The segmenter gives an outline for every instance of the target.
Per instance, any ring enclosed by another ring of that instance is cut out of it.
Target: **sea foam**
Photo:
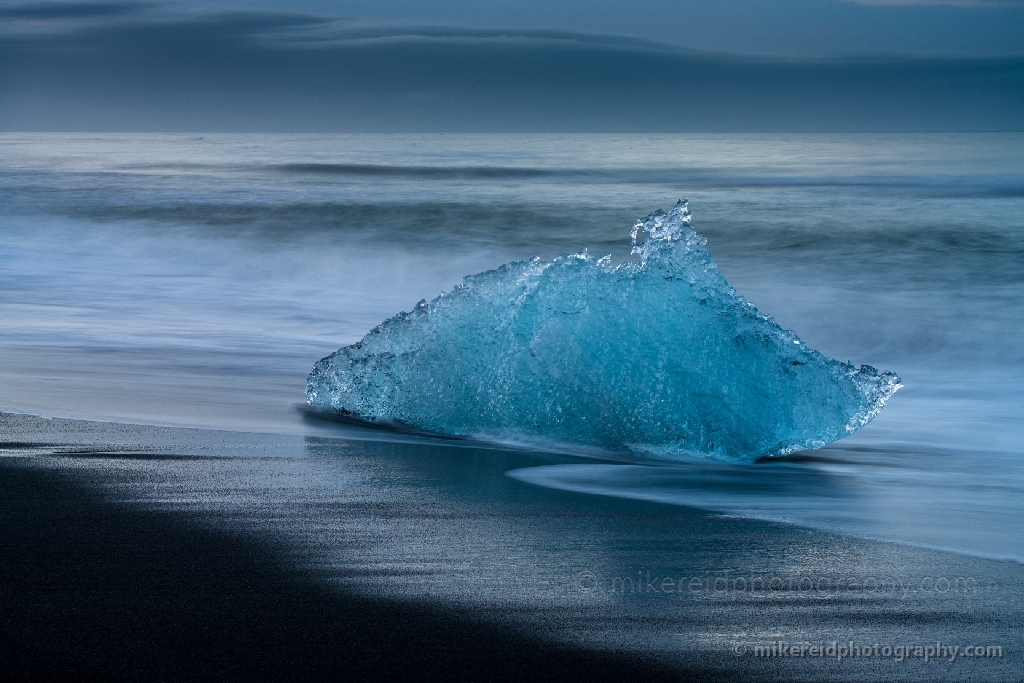
[[[360,341],[317,362],[308,379],[306,399],[313,408],[372,422],[396,424],[441,434],[512,440],[533,439],[665,457],[701,455],[741,462],[818,447],[846,436],[871,421],[901,384],[896,374],[833,360],[810,348],[738,295],[719,272],[702,236],[693,230],[685,201],[668,213],[658,211],[635,223],[632,234],[634,260],[612,266],[610,257],[595,259],[583,251],[547,262],[536,259],[511,263],[467,278],[452,291],[383,322]]]

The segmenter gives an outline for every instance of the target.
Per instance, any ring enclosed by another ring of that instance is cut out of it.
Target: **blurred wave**
[[[833,500],[854,500],[866,510],[848,530],[941,546],[938,520],[964,518],[954,545],[987,553],[1001,542],[1020,555],[1012,498],[1020,490],[1024,416],[1024,134],[842,135],[54,135],[2,134],[0,152],[0,409],[100,419],[301,433],[316,429],[297,411],[313,361],[357,340],[382,320],[451,288],[465,275],[536,255],[546,259],[587,247],[592,255],[629,259],[627,229],[637,217],[686,197],[722,273],[745,298],[827,356],[894,370],[906,385],[872,424],[840,443],[847,474],[836,475],[837,463],[800,463],[797,497],[817,500],[798,518],[813,524]],[[660,470],[683,504],[704,504],[685,478],[708,482],[719,474],[688,472],[676,477]],[[740,483],[726,512],[753,514],[769,497],[751,500]],[[882,509],[895,520],[902,508],[918,510],[895,530],[883,524]],[[610,470],[602,490],[625,496],[624,486]],[[579,481],[561,474],[550,482],[573,487]],[[758,470],[723,477],[761,476]]]

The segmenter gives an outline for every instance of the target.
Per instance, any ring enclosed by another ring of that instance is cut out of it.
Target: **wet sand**
[[[1022,669],[1020,634],[1024,619],[1024,585],[1020,565],[817,532],[786,525],[712,515],[700,510],[547,489],[504,476],[510,470],[572,462],[569,457],[440,443],[367,440],[367,434],[339,429],[336,437],[302,437],[135,426],[0,414],[0,630],[0,671],[6,680],[833,680],[1017,680]],[[860,645],[1000,645],[1004,656],[943,661],[933,658],[755,656],[755,647],[847,643]]]

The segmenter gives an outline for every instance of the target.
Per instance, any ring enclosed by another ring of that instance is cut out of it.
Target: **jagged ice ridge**
[[[539,440],[660,456],[703,455],[741,462],[820,446],[844,437],[868,423],[901,385],[896,374],[833,360],[807,346],[739,296],[720,273],[702,237],[693,230],[685,201],[668,213],[658,211],[637,222],[632,230],[633,252],[640,259],[612,266],[610,256],[595,260],[584,251],[547,262],[534,258],[468,277],[452,291],[385,321],[361,340],[317,362],[307,380],[307,400],[311,407],[371,422],[397,424],[440,434],[512,440]]]

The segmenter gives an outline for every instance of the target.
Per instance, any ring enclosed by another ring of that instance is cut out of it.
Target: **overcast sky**
[[[551,29],[629,35],[699,50],[764,54],[815,54],[854,51],[918,52],[939,54],[1024,55],[1024,0],[873,0],[856,2],[847,0],[301,0],[294,2],[263,0],[249,3],[226,2],[208,3],[206,7],[259,7],[370,21],[430,23],[479,28]]]
[[[257,130],[314,131],[381,130],[664,131],[1024,130],[1024,1],[969,1],[721,0],[703,3],[659,0],[604,1],[316,0],[194,4],[114,2],[0,2],[0,130]]]

